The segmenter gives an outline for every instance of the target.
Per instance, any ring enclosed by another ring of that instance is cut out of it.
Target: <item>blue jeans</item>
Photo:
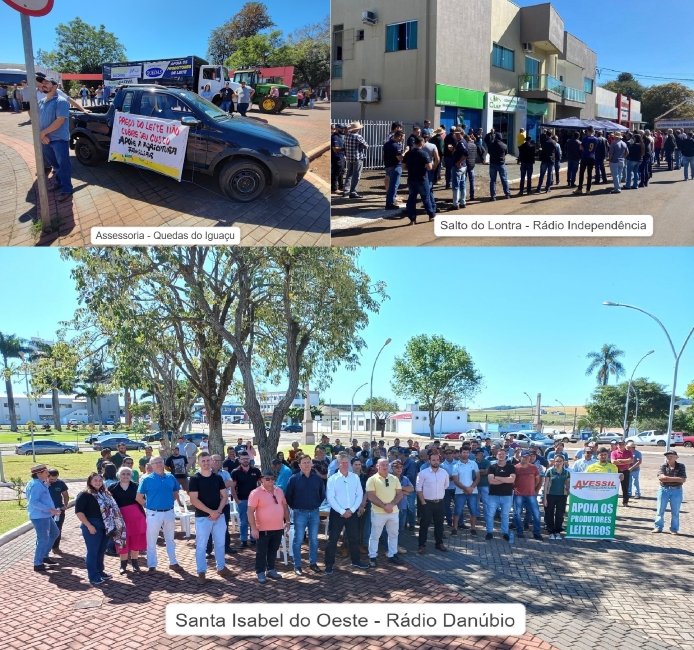
[[[690,172],[690,177],[694,180],[694,156],[682,156],[682,163],[684,170],[684,179],[687,180],[688,178],[688,169]]]
[[[216,562],[217,570],[222,570],[225,566],[225,539],[227,530],[225,517],[221,514],[217,519],[213,521],[208,517],[195,517],[196,544],[196,556],[197,573],[205,573],[207,569],[206,553],[209,537],[212,536],[214,552]]]
[[[554,185],[558,185],[560,181],[560,167],[561,161],[556,161],[554,167]]]
[[[407,521],[408,525],[414,528],[416,519],[416,508],[417,500],[416,491],[414,491],[408,495],[407,500]]]
[[[309,511],[293,510],[294,529],[293,550],[292,548],[294,567],[301,567],[301,546],[304,536],[304,532],[308,527],[309,549],[309,565],[317,564],[318,544],[318,534],[320,523],[319,509]]]
[[[490,196],[495,199],[496,193],[496,187],[497,175],[500,176],[504,195],[509,196],[510,192],[508,182],[506,164],[490,164],[489,166],[490,178]]]
[[[240,529],[239,533],[240,537],[240,541],[245,542],[248,540],[248,536],[249,532],[247,511],[248,505],[248,500],[241,500],[238,505],[237,508],[239,516],[239,525]],[[251,534],[251,540],[255,540],[254,539]]]
[[[579,160],[567,160],[567,182],[571,185],[575,184],[577,175],[579,168]]]
[[[546,189],[549,190],[552,185],[552,178],[554,163],[548,162],[541,162],[540,170],[540,174],[538,184],[538,190],[540,190],[542,186],[543,180],[547,173],[547,178]]]
[[[640,472],[640,468],[635,471],[630,472],[630,478],[629,493],[628,491],[629,496],[632,496],[633,491],[637,497],[641,497],[640,488],[639,478]]]
[[[455,506],[454,513],[457,518],[462,519],[464,512],[465,505],[467,504],[469,515],[476,517],[480,517],[479,501],[479,497],[477,493],[471,494],[455,494]]]
[[[485,513],[485,518],[487,515],[488,505],[489,487],[488,485],[484,486],[478,486],[478,493],[480,497],[481,503]]]
[[[639,167],[642,161],[635,161],[627,160],[627,169],[626,188],[636,189],[638,187],[639,179]],[[633,174],[633,183],[631,180]]]
[[[237,105],[237,109],[240,114],[245,117],[247,111],[249,107],[249,103],[238,103]]]
[[[521,163],[520,168],[521,176],[520,189],[520,193],[524,193],[526,186],[529,193],[532,189],[532,177],[534,169],[534,165],[530,163]],[[527,185],[525,184],[527,179]]]
[[[669,502],[671,511],[671,523],[670,530],[674,532],[679,532],[679,515],[680,509],[683,499],[683,489],[679,488],[663,487],[661,486],[658,491],[657,500],[657,513],[655,521],[655,528],[662,531],[664,526],[664,515]]]
[[[43,564],[43,559],[47,557],[53,545],[58,538],[60,533],[54,518],[51,516],[30,520],[36,531],[37,539],[34,560],[34,566],[38,566]]]
[[[407,209],[409,217],[412,222],[416,221],[417,196],[421,197],[427,214],[431,219],[436,215],[430,201],[430,185],[426,177],[420,182],[416,184],[409,180],[408,189],[409,191],[407,205]]]
[[[475,168],[468,165],[466,168],[466,172],[468,183],[470,200],[474,200],[475,190]]]
[[[524,507],[532,514],[533,526],[533,535],[539,535],[541,530],[539,504],[536,495],[528,496],[522,496],[514,495],[514,525],[519,535],[523,535],[523,525],[521,519],[522,511]]]
[[[676,169],[678,169],[681,167],[682,159],[682,155],[681,150],[677,149],[675,152],[675,161]]]
[[[621,192],[621,187],[620,183],[624,168],[626,162],[622,159],[616,161],[609,164],[611,174],[615,191]]]
[[[104,563],[104,557],[109,538],[106,534],[103,519],[88,519],[89,523],[96,529],[96,533],[92,535],[84,524],[81,524],[80,528],[85,541],[86,549],[86,563],[88,578],[90,582],[98,582],[105,572]]]
[[[596,159],[595,168],[595,183],[599,183],[601,179],[605,184],[607,181],[605,167],[604,162],[606,161],[603,159]]]
[[[221,104],[221,110],[228,113],[231,109],[232,103],[231,101],[223,101]]]
[[[408,511],[407,508],[399,508],[398,512],[399,516],[399,533],[403,532],[405,528],[407,516]]]
[[[394,205],[396,200],[397,192],[400,184],[402,173],[402,169],[401,165],[396,167],[385,167],[385,173],[389,180],[389,186],[386,195],[386,206]]]
[[[453,166],[451,174],[452,195],[453,205],[466,205],[466,166],[458,167]]]
[[[501,496],[489,494],[487,498],[488,509],[485,509],[485,520],[487,533],[492,533],[494,525],[494,516],[498,508],[501,507],[501,528],[502,534],[509,534],[509,515],[513,500],[513,495],[505,496]]]
[[[313,109],[315,104],[315,99],[311,98],[309,101],[309,108]]]
[[[436,170],[427,171],[427,179],[429,183],[429,187],[430,193],[429,191],[430,204],[434,213],[435,213],[437,208],[434,193],[434,185]]]
[[[451,156],[444,159],[445,175],[445,187],[448,189],[451,185],[451,180],[452,172],[454,167]]]
[[[444,493],[444,507],[445,517],[448,524],[452,526],[452,518],[455,508],[454,509],[455,493],[455,489],[446,489]]]
[[[71,177],[71,165],[69,151],[69,142],[65,140],[59,140],[55,141],[51,141],[49,145],[42,145],[43,155],[46,163],[54,169],[56,178],[56,185],[60,187],[62,194],[68,194],[73,192]]]
[[[361,160],[349,161],[346,164],[346,174],[344,184],[345,192],[349,191],[350,194],[357,194],[357,188],[361,175],[364,161],[360,159]]]

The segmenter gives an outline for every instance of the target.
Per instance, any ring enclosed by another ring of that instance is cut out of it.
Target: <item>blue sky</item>
[[[598,54],[598,68],[602,70],[597,82],[601,85],[616,77],[618,73],[604,69],[608,68],[651,76],[684,78],[694,80],[694,70],[691,65],[691,44],[687,46],[687,39],[677,37],[678,28],[674,25],[694,25],[694,3],[689,0],[660,0],[656,3],[649,0],[551,0],[564,22],[565,29],[583,41]],[[665,80],[637,78],[644,86],[669,82]],[[524,6],[539,4],[539,0],[514,0],[517,5]],[[683,82],[694,89],[694,81]]]
[[[656,314],[668,329],[678,349],[694,322],[694,304],[690,298],[691,273],[685,271],[694,267],[694,249],[640,248],[477,248],[414,249],[406,248],[363,249],[359,262],[372,278],[385,280],[390,298],[362,335],[369,345],[356,372],[337,371],[331,387],[323,394],[327,402],[348,403],[357,386],[368,381],[374,358],[386,338],[394,339],[379,358],[374,379],[374,394],[391,397],[390,380],[394,356],[402,354],[408,338],[422,333],[439,334],[465,347],[484,376],[486,387],[472,405],[483,407],[505,404],[523,405],[528,401],[523,392],[543,394],[543,404],[553,405],[555,398],[567,405],[585,403],[596,382],[585,374],[587,353],[612,342],[626,352],[623,361],[629,372],[645,352],[656,350],[641,365],[637,374],[670,386],[674,361],[663,334],[653,320],[633,310],[601,306],[604,300],[634,304]],[[11,281],[3,283],[3,308],[0,331],[26,337],[53,338],[59,321],[70,319],[77,305],[69,264],[61,261],[55,249],[0,249],[0,267],[14,270]],[[681,358],[679,378],[680,394],[694,378],[694,339]],[[358,393],[357,401],[368,396],[368,386]]]
[[[124,46],[129,60],[196,55],[205,58],[208,38],[212,29],[222,24],[243,6],[244,1],[195,3],[177,0],[120,0],[114,3],[90,2],[77,3],[65,0],[55,0],[54,10],[45,17],[31,19],[34,51],[54,49],[55,27],[60,23],[66,23],[78,16],[84,21],[97,27],[103,23],[108,31],[114,32]],[[318,22],[329,13],[329,0],[302,0],[300,12],[295,3],[278,0],[263,0],[273,21],[286,34],[307,24]],[[0,2],[0,23],[3,27],[3,35],[0,41],[0,62],[24,63],[19,13]]]

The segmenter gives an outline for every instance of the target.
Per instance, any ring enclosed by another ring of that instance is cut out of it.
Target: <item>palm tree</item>
[[[96,406],[98,417],[98,423],[103,425],[101,406],[101,397],[104,393],[104,386],[112,382],[113,376],[113,369],[108,369],[99,363],[95,363],[89,369],[81,385],[76,386],[76,397],[85,397]]]
[[[17,432],[16,412],[13,393],[12,382],[12,370],[9,366],[9,360],[15,358],[21,358],[21,354],[30,352],[30,348],[26,347],[26,342],[15,335],[6,335],[0,332],[0,356],[2,356],[4,366],[3,373],[5,379],[11,430],[13,432]]]
[[[56,431],[62,431],[62,427],[60,419],[60,408],[59,391],[62,390],[64,394],[71,390],[71,386],[63,386],[60,381],[55,376],[51,376],[51,389],[53,417],[53,423]],[[32,341],[32,346],[29,359],[33,364],[42,359],[50,359],[53,357],[54,345],[38,341]],[[54,360],[53,363],[58,365],[59,361]]]
[[[625,353],[612,344],[604,344],[599,352],[590,352],[585,357],[591,360],[590,364],[586,371],[586,376],[591,375],[597,370],[596,377],[598,385],[607,386],[610,375],[614,376],[616,382],[625,374],[625,370],[618,358]]]

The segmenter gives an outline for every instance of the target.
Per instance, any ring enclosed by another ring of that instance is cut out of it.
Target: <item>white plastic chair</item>
[[[240,520],[238,511],[237,506],[234,500],[230,498],[230,518],[231,532],[240,532]]]
[[[193,518],[193,514],[188,510],[185,498],[186,496],[182,489],[179,493],[183,504],[183,509],[175,500],[174,505],[175,518],[180,521],[182,531],[185,532],[186,538],[191,538],[191,519]]]
[[[284,556],[284,562],[285,566],[288,565],[288,561],[287,538],[287,534],[283,532],[282,537],[281,547],[278,549],[277,556],[279,558],[282,552]]]

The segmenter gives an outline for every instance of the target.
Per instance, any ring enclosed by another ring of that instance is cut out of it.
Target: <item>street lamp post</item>
[[[366,381],[365,383],[358,387],[355,391],[352,397],[351,403],[350,414],[350,443],[352,438],[353,432],[353,418],[354,402],[356,394],[360,389],[367,385]]]
[[[532,424],[533,412],[533,403],[532,399],[527,392],[524,392],[524,393],[528,398],[530,402],[531,406],[531,422]]]
[[[384,348],[391,342],[391,338],[388,338],[379,351],[373,365],[372,369],[370,385],[370,418],[369,422],[370,438],[370,447],[373,443],[373,378],[377,361]]]
[[[634,393],[635,403],[636,403],[635,412],[634,422],[638,422],[638,403],[639,405],[638,393],[635,387],[631,385],[631,389]]]
[[[635,306],[605,301],[602,305],[609,306],[615,306],[629,308],[639,311],[647,315],[657,322],[665,334],[667,338],[675,360],[673,375],[673,380],[669,412],[666,451],[670,450],[670,443],[672,435],[672,429],[677,376],[679,361],[689,340],[694,332],[694,325],[690,330],[683,343],[679,353],[676,352],[670,336],[666,329],[660,320],[652,314],[643,309]]]
[[[563,403],[556,399],[554,400],[561,405],[563,409],[564,416],[563,425],[563,432],[565,435],[566,431],[566,408]]]
[[[632,381],[637,368],[643,360],[654,352],[654,350],[651,350],[644,355],[639,361],[634,368],[629,380],[625,403],[624,420],[623,424],[624,436],[625,441],[628,435],[627,426],[628,408],[630,395],[630,391],[632,387]]]

